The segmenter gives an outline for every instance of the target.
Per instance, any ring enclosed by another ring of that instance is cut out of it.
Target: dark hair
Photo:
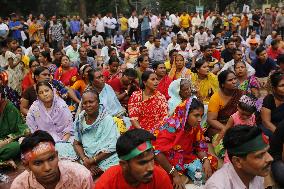
[[[155,136],[149,132],[143,129],[133,129],[126,132],[119,137],[116,144],[116,151],[119,157],[126,155],[132,151],[135,148],[141,144],[147,141],[151,140],[155,140]]]
[[[223,142],[225,149],[230,149],[235,148],[245,143],[261,134],[262,130],[257,127],[253,127],[246,125],[242,125],[240,126],[235,126],[228,129],[225,134],[223,140]],[[245,157],[246,157],[247,154],[243,155],[238,155],[228,152],[229,159],[231,160],[232,158],[232,156]]]
[[[236,74],[232,71],[228,69],[223,71],[218,75],[218,80],[220,88],[223,88],[223,84],[224,85],[229,74],[231,73],[235,75]]]
[[[233,50],[233,55],[234,55],[238,52],[242,52],[240,49],[236,48],[234,49]]]
[[[227,45],[232,42],[233,42],[235,41],[231,38],[227,39],[229,40],[224,40],[224,44]]]
[[[174,49],[172,49],[169,53],[169,57],[171,57],[174,52],[178,52],[178,50]]]
[[[54,55],[59,52],[62,54],[61,50],[57,48],[56,47],[53,51],[53,55]]]
[[[269,79],[270,79],[271,86],[272,88],[276,88],[280,82],[280,81],[284,79],[284,74],[282,72],[278,71],[275,72],[271,74]]]
[[[36,59],[31,59],[29,62],[29,68],[31,68],[34,62],[38,62],[38,60]]]
[[[39,53],[45,58],[47,58],[47,61],[50,62],[52,61],[50,54],[51,53],[47,51],[43,51]]]
[[[114,48],[109,48],[108,50],[108,54],[109,56],[111,52],[115,50]]]
[[[234,71],[238,63],[239,65],[240,63],[244,65],[246,68],[246,63],[243,61],[238,61],[240,62],[235,62],[234,65]]]
[[[277,65],[284,64],[284,54],[280,54],[277,58],[277,64],[279,64]]]
[[[257,111],[256,105],[252,105],[254,106],[247,104],[249,103],[239,102],[238,105],[239,108],[244,111],[252,114],[253,113]],[[257,98],[252,94],[246,94],[245,96],[249,97],[251,100],[256,102],[257,100]]]
[[[117,56],[111,56],[108,62],[108,65],[112,65],[113,62],[118,62],[119,64],[119,60]]]
[[[36,50],[34,49],[39,49],[39,47],[38,46],[34,46],[33,48],[32,46],[32,51]]]
[[[196,67],[192,68],[192,72],[195,73],[199,72],[198,71],[198,68],[199,70],[202,66],[202,65],[206,63],[206,60],[204,58],[200,58],[202,59],[197,60],[195,64],[195,66]]]
[[[88,79],[91,85],[94,81],[94,73],[97,72],[102,71],[102,69],[100,68],[96,68],[91,70],[88,72]]]
[[[145,55],[140,55],[137,59],[137,66],[140,67],[140,62],[143,62],[144,58],[149,56]]]
[[[43,71],[48,70],[50,72],[48,68],[41,66],[40,66],[36,68],[34,72],[34,76],[39,76]],[[34,80],[36,84],[36,77],[34,77]]]
[[[155,71],[158,67],[158,66],[162,64],[165,65],[164,62],[158,61],[156,61],[156,62],[152,64],[152,67]]]
[[[199,26],[199,30],[204,29],[204,27],[203,26]]]
[[[123,72],[123,76],[127,76],[137,78],[137,71],[135,69],[131,68],[128,68]]]
[[[26,137],[25,137],[20,146],[20,149],[22,154],[32,150],[35,147],[41,142],[51,142],[54,146],[55,144],[55,142],[53,138],[48,132],[40,130],[37,130],[32,134]]]
[[[140,53],[145,49],[147,49],[147,47],[143,46],[142,45],[139,49]]]
[[[274,40],[271,41],[271,46],[277,45],[279,42],[280,41]]]
[[[47,86],[48,87],[52,90],[53,90],[52,85],[47,81],[40,81],[42,82],[38,82],[36,85],[36,91],[38,94],[39,87],[42,86]]]
[[[194,110],[201,108],[204,109],[204,104],[199,100],[195,98],[193,98],[189,109],[189,113],[190,113]]]
[[[147,71],[143,72],[143,73],[141,77],[141,82],[142,80],[140,88],[143,89],[145,89],[144,81],[145,83],[149,78],[151,74],[155,74],[154,73],[153,71]]]
[[[267,50],[263,47],[261,46],[257,48],[256,49],[255,51],[257,56],[259,56],[260,53],[264,51],[265,51]]]
[[[35,42],[36,44],[36,40],[32,40],[34,39],[30,40],[29,45],[32,46]]]

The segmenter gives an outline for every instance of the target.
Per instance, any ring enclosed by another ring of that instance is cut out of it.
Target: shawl
[[[67,105],[63,99],[58,96],[54,89],[54,94],[52,106],[50,110],[51,111],[47,111],[42,101],[38,99],[31,106],[29,110],[26,118],[26,122],[29,127],[30,128],[32,133],[36,131],[37,130],[43,130],[49,132],[53,138],[54,138],[55,142],[62,141],[63,137],[66,133],[70,133],[71,131],[73,121],[73,117]]]
[[[169,85],[170,85],[172,81],[167,75],[163,77],[159,83],[157,87],[157,90],[165,96],[168,101],[170,97],[168,93]]]
[[[174,113],[175,109],[182,101],[182,100],[179,94],[180,90],[180,88],[181,78],[178,79],[173,81],[170,85],[168,91],[168,95],[169,93],[170,99],[168,101],[169,115],[172,115]]]

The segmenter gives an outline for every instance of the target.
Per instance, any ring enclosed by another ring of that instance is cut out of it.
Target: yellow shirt
[[[122,17],[121,19],[120,17],[121,31],[126,31],[128,28],[128,19],[124,17]]]
[[[77,90],[79,91],[81,95],[83,94],[84,90],[85,90],[87,85],[86,84],[84,80],[78,80],[72,85],[74,86],[71,86],[72,89]]]
[[[235,16],[235,17],[232,18],[232,24],[235,26],[237,26],[239,21],[240,21],[240,18]]]
[[[183,28],[187,28],[191,25],[188,24],[190,24],[190,20],[191,20],[189,15],[188,14],[184,15],[182,14],[180,17],[180,26]]]

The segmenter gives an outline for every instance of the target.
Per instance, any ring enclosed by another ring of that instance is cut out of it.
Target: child
[[[214,150],[217,156],[222,157],[224,156],[224,148],[222,144],[222,139],[227,130],[232,127],[239,125],[244,125],[255,126],[256,122],[255,114],[254,114],[257,110],[256,103],[257,99],[252,95],[248,94],[242,96],[239,101],[237,109],[238,111],[232,115],[231,116],[228,121],[226,125],[227,126],[223,128],[220,133],[216,135],[213,139],[213,143]],[[229,162],[226,160],[229,160],[227,156],[226,156],[224,160],[224,163]]]

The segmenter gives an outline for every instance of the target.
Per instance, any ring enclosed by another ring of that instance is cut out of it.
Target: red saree
[[[170,83],[171,85],[172,79],[170,79],[166,74],[166,77],[165,75],[159,83],[157,87],[157,90],[166,97],[167,100],[169,100],[170,96],[168,94],[168,90]]]
[[[62,67],[59,67],[56,71],[54,75],[54,78],[57,80],[61,81],[65,86],[69,86],[74,84],[74,83],[77,79],[77,73],[78,75],[77,68],[74,67],[69,69],[68,71],[63,71]]]

